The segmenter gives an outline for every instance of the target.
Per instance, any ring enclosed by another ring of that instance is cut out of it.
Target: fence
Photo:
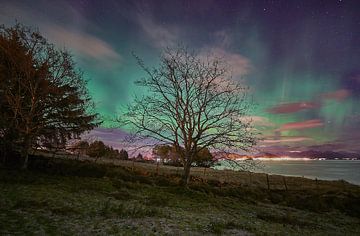
[[[273,175],[262,173],[256,173],[245,171],[221,170],[217,170],[210,168],[196,167],[192,167],[190,174],[191,175],[191,179],[204,182],[218,182],[221,186],[232,185],[264,189],[273,190],[283,190],[287,191],[296,190],[314,190],[318,191],[328,189],[334,189],[334,188],[343,190],[347,188],[354,188],[359,187],[341,180],[339,181],[330,181],[289,176]],[[121,166],[131,171],[137,172],[146,175],[161,175],[165,176],[172,175],[177,175],[180,177],[182,173],[182,167],[177,167],[165,165],[158,163],[151,163],[137,162],[133,160],[124,160],[105,158],[99,158],[96,163],[111,164]],[[74,155],[70,153],[60,152],[62,153],[45,153],[41,151],[36,151],[35,154],[53,158],[75,159],[85,161],[95,161],[95,159],[85,156]]]
[[[286,191],[297,190],[318,190],[334,189],[334,188],[342,190],[345,188],[354,187],[358,187],[343,181],[331,181],[289,176],[276,175],[272,175],[264,173],[256,173],[245,171],[221,170],[217,170],[210,168],[196,167],[192,167],[190,174],[192,179],[195,180],[205,182],[215,181],[224,186],[227,185],[233,185],[258,188],[272,190],[282,190]],[[122,166],[130,170],[139,172],[144,174],[163,175],[181,175],[183,170],[182,167],[177,167],[164,165],[157,163],[146,163],[131,161],[115,160],[100,160],[104,162]]]

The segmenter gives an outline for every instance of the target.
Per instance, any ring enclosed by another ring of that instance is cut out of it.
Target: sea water
[[[355,184],[360,185],[360,160],[277,160],[261,161],[260,165],[263,168],[259,168],[253,171],[258,172],[291,176],[297,176],[309,178],[313,179],[334,180],[344,180],[351,183]],[[225,162],[219,169],[226,166]]]

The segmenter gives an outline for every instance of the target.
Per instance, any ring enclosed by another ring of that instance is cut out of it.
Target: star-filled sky
[[[88,87],[95,101],[97,111],[106,118],[115,116],[139,91],[133,82],[144,75],[137,65],[132,52],[144,59],[145,63],[151,66],[157,64],[159,54],[162,48],[182,44],[201,52],[208,52],[223,57],[232,68],[233,80],[241,79],[249,86],[256,105],[249,116],[261,132],[263,140],[258,145],[264,150],[304,150],[313,148],[324,150],[360,151],[360,1],[338,0],[297,1],[293,0],[275,1],[238,1],[222,0],[172,1],[78,0],[58,1],[36,0],[10,1],[0,0],[0,24],[13,25],[16,20],[26,25],[37,27],[48,39],[59,47],[69,49],[89,82]],[[105,129],[98,129],[99,134]]]

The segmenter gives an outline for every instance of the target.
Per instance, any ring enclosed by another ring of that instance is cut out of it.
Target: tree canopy
[[[152,152],[155,157],[156,158],[160,158],[160,160],[164,163],[176,166],[184,166],[185,164],[182,154],[176,152],[176,148],[172,146],[168,145],[157,145],[153,148]],[[204,148],[197,152],[194,158],[193,162],[196,166],[201,167],[210,167],[215,161],[212,154],[210,152],[208,148]],[[184,152],[183,148],[181,151]]]
[[[6,155],[6,149],[19,151],[24,158],[24,168],[26,168],[28,152],[30,148],[38,146],[55,147],[63,147],[68,139],[77,137],[85,131],[93,129],[98,124],[95,113],[91,112],[93,104],[86,88],[86,83],[82,78],[82,74],[77,68],[70,53],[62,49],[58,49],[44,38],[40,33],[17,23],[14,27],[0,26],[0,108],[1,112],[0,123],[0,139],[2,146],[2,155]]]
[[[107,146],[101,141],[95,141],[90,144],[86,153],[88,156],[96,158],[96,160],[101,157],[103,157],[109,152],[110,148]]]
[[[247,150],[256,143],[255,133],[251,125],[251,120],[245,119],[250,105],[247,95],[247,89],[237,80],[231,78],[230,69],[223,60],[212,55],[205,56],[190,52],[185,48],[165,49],[160,59],[160,66],[152,68],[146,67],[142,60],[138,58],[139,64],[146,73],[145,77],[136,83],[148,90],[147,94],[141,97],[137,97],[124,114],[121,121],[130,128],[134,139],[147,139],[156,140],[159,144],[171,144],[184,159],[184,184],[188,183],[191,165],[199,152],[206,148],[224,150]]]
[[[122,149],[121,149],[119,153],[119,158],[123,160],[128,160],[129,158],[128,152],[126,150]]]

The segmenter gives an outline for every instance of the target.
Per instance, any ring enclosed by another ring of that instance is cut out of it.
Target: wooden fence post
[[[269,176],[270,175],[266,174],[267,184],[268,190],[270,190]]]
[[[252,174],[253,173],[249,172],[249,186],[252,187]]]
[[[134,173],[134,167],[135,159],[133,157],[132,164],[132,170]]]
[[[286,177],[284,175],[283,177],[283,181],[285,188],[286,191],[288,191],[288,189],[286,181]]]
[[[156,175],[159,175],[159,162],[157,162],[156,171]]]
[[[319,189],[318,180],[319,179],[315,178],[316,188],[317,192]]]

